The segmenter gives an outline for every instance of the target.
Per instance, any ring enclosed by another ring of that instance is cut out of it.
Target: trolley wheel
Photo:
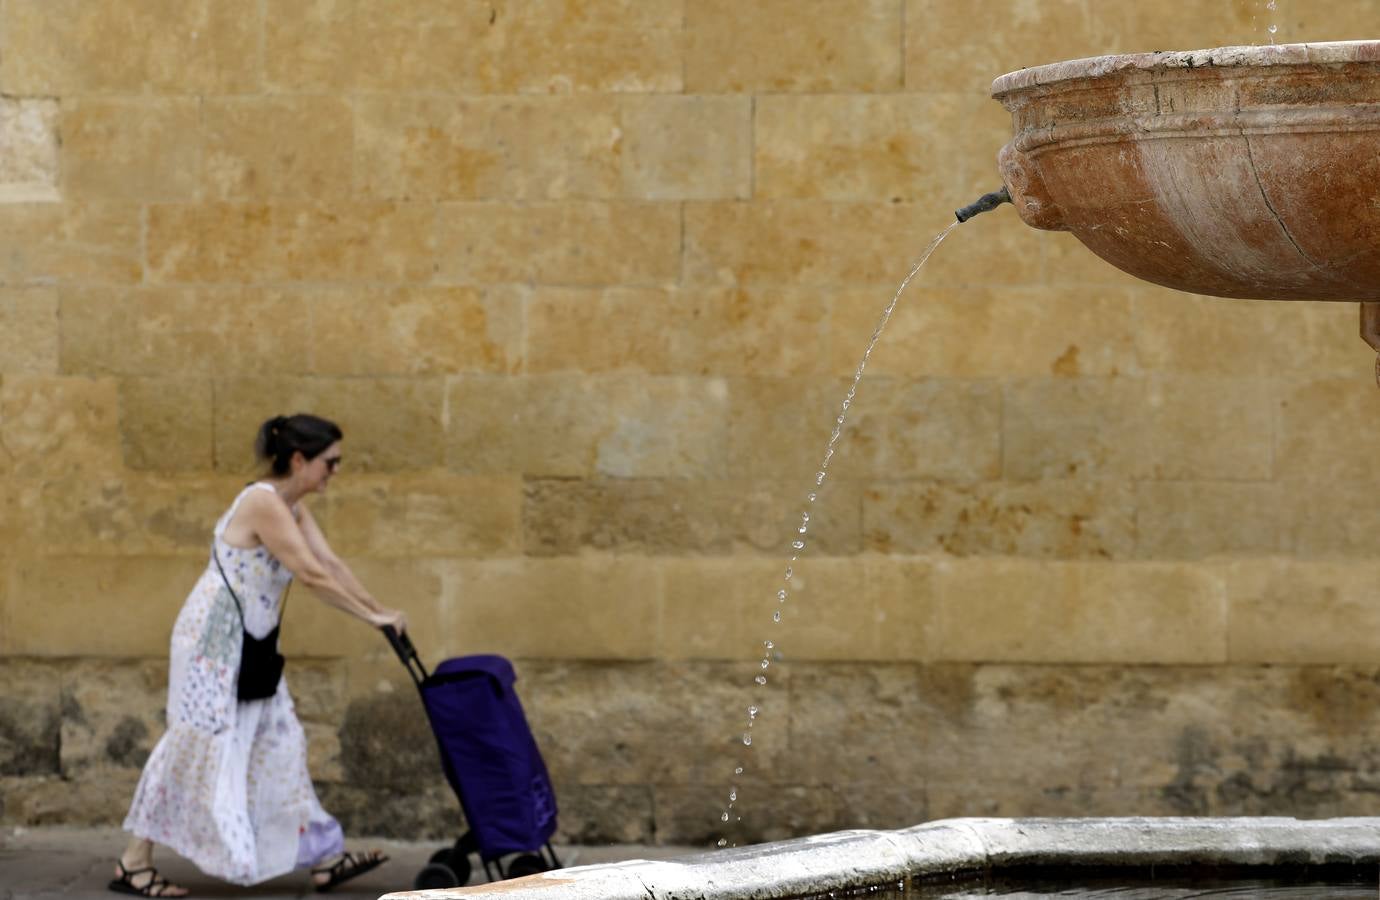
[[[414,890],[420,890],[446,888],[463,886],[464,882],[457,878],[457,873],[444,863],[432,862],[419,871],[414,880],[413,885]]]
[[[458,884],[462,886],[468,884],[472,870],[471,862],[468,857],[469,849],[463,837],[455,843],[453,848],[438,852],[437,857],[443,852],[447,855],[445,860],[439,860],[433,857],[432,862],[443,862],[451,868],[458,880]]]
[[[512,859],[508,865],[506,878],[517,878],[548,871],[548,864],[537,854],[521,854]]]
[[[450,865],[453,852],[451,848],[443,848],[430,855],[429,864],[437,864]]]

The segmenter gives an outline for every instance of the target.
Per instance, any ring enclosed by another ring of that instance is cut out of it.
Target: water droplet
[[[782,615],[781,617],[781,612],[778,610],[773,613],[773,621],[777,623],[781,621]]]
[[[777,592],[777,598],[779,602],[784,602],[787,598],[788,594],[785,589],[782,589]]]
[[[742,743],[746,746],[750,746],[752,743],[752,738],[751,734],[745,732],[742,736]]]
[[[755,718],[759,712],[759,708],[754,705],[748,707],[748,714],[751,719],[755,719]]]
[[[817,498],[817,494],[814,492],[810,492],[808,495],[808,499],[812,504]]]
[[[768,668],[770,664],[770,660],[765,658],[761,660],[761,668],[764,669]]]
[[[825,479],[826,475],[825,471],[820,471],[816,473],[816,484],[821,486]]]
[[[729,796],[731,801],[736,802],[737,796],[736,789],[732,789]]]
[[[791,546],[797,550],[803,550],[806,545],[804,541],[797,540],[792,542]]]
[[[717,841],[717,846],[721,848],[725,847],[727,844],[727,839],[722,838]]]
[[[763,675],[758,674],[754,679],[755,682],[760,685],[764,685],[767,684],[767,678]]]
[[[770,640],[764,640],[764,646],[768,649],[774,649],[774,642]]]
[[[802,534],[806,534],[808,530],[808,526],[802,524],[798,529],[798,533]]]
[[[793,567],[788,566],[785,572],[785,580],[790,580],[793,576]]]
[[[741,767],[736,767],[734,772],[736,775],[740,775],[743,773],[744,769]]]
[[[721,821],[725,822],[729,822],[730,817],[729,813],[725,811],[721,816]]]
[[[1274,24],[1269,24],[1268,29],[1269,33],[1273,35],[1278,32],[1278,26]]]
[[[840,414],[836,420],[837,424],[841,426],[845,423],[845,419],[846,419],[845,415]]]

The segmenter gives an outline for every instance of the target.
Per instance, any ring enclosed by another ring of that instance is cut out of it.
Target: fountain
[[[1380,354],[1380,41],[1239,47],[1091,58],[1020,70],[996,79],[991,93],[1012,113],[1015,137],[997,156],[1003,187],[956,212],[959,223],[1010,201],[1026,223],[1038,229],[1070,231],[1099,257],[1137,278],[1193,293],[1236,299],[1359,301],[1362,338]],[[1354,871],[1380,863],[1380,819],[1126,819],[1081,820],[955,819],[897,831],[854,831],[712,853],[673,862],[637,862],[563,870],[478,889],[515,898],[737,898],[817,896],[919,878],[1034,868],[1275,867],[1337,865]],[[469,893],[461,889],[410,895],[444,897]]]

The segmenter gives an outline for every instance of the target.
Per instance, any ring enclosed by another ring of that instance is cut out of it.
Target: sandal
[[[316,892],[325,892],[344,882],[363,874],[389,861],[389,857],[377,851],[370,851],[366,854],[344,853],[337,862],[329,866],[311,869]],[[315,876],[326,875],[328,879],[323,882],[317,882]]]
[[[149,867],[130,870],[124,866],[122,861],[117,861],[120,877],[109,882],[108,889],[114,892],[144,897],[184,897],[188,894],[170,894],[165,892],[171,888],[178,887],[159,875],[157,868]],[[146,873],[150,874],[149,881],[141,886],[135,886],[133,878]]]

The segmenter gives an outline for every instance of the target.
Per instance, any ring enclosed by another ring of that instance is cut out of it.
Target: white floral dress
[[[257,701],[237,701],[237,681],[243,631],[235,603],[212,558],[182,607],[172,633],[166,730],[145,766],[123,829],[176,851],[208,874],[241,885],[255,884],[340,853],[344,840],[338,822],[321,809],[308,773],[305,735],[296,717],[285,674],[274,696]],[[265,637],[278,623],[280,604],[292,574],[263,547],[240,549],[227,544],[221,535],[244,497],[253,490],[275,490],[261,481],[244,489],[215,526],[213,547],[243,607],[244,628],[256,637]]]

